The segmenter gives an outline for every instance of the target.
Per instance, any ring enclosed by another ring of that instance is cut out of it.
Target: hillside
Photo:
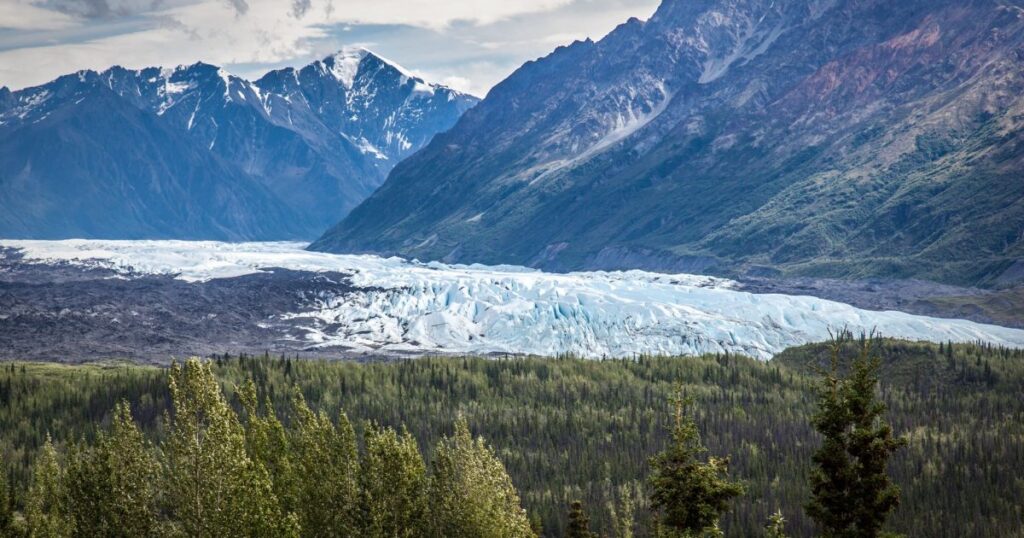
[[[1021,282],[1024,253],[1024,184],[1019,179],[1024,157],[1020,125],[1023,83],[1024,13],[1017,4],[994,0],[913,0],[896,3],[877,0],[666,0],[649,21],[629,20],[598,42],[576,42],[522,67],[497,87],[449,132],[397,167],[378,191],[310,248],[338,252],[369,252],[448,261],[521,264],[553,270],[642,268],[678,272],[804,276],[918,278],[957,284],[1000,286]]]

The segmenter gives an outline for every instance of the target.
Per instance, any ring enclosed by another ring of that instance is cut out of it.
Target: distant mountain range
[[[102,72],[84,71],[61,77],[47,84],[14,92],[0,88],[0,237],[45,238],[314,239],[376,189],[396,163],[423,147],[436,133],[449,129],[478,99],[442,86],[430,84],[364,49],[346,49],[299,69],[280,69],[252,82],[231,75],[216,66],[201,63],[169,69],[151,68],[136,70],[114,67]]]
[[[1024,281],[1024,11],[1017,0],[666,0],[649,21],[631,19],[599,42],[579,41],[525,65],[496,87],[452,129],[395,168],[383,186],[311,247],[316,250],[375,253],[455,262],[514,263],[554,270],[639,268],[728,274],[913,277],[963,284],[999,286]]]

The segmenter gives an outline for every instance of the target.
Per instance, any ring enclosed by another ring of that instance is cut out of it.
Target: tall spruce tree
[[[842,353],[852,339],[844,332],[833,338],[831,349],[831,369],[824,374],[819,393],[819,407],[812,419],[813,426],[823,437],[823,443],[813,456],[814,467],[810,476],[812,496],[805,508],[809,516],[817,522],[825,538],[872,538],[879,535],[887,517],[899,504],[900,490],[887,475],[887,466],[891,455],[906,442],[895,436],[892,428],[883,417],[886,407],[876,396],[880,359],[870,351],[874,337],[863,337],[857,357],[853,360],[848,377],[841,377],[839,370]]]
[[[568,517],[568,525],[566,534],[566,538],[596,538],[597,535],[590,530],[590,525],[589,516],[587,515],[582,502],[578,500],[571,502]]]
[[[297,534],[297,522],[282,513],[265,468],[250,458],[246,451],[245,434],[237,416],[228,404],[208,363],[191,358],[184,364],[172,364],[169,378],[174,414],[168,420],[170,427],[168,438],[163,446],[166,457],[165,477],[167,506],[181,532],[190,537],[243,536],[291,536]]]
[[[371,424],[366,429],[360,477],[363,520],[362,536],[369,538],[411,538],[424,536],[427,531],[426,467],[414,438],[407,431],[399,435],[393,428],[384,428]]]
[[[726,512],[730,501],[744,492],[744,488],[738,483],[728,479],[728,458],[709,457],[706,461],[702,461],[702,455],[707,451],[703,445],[695,422],[691,415],[692,399],[684,397],[681,389],[673,401],[675,409],[674,425],[668,447],[651,460],[652,474],[650,481],[652,489],[651,504],[656,513],[663,533],[669,536],[692,537],[720,534],[718,523],[721,516]]]
[[[435,451],[429,493],[431,517],[434,524],[432,536],[455,538],[526,538],[535,536],[525,511],[521,506],[519,497],[504,466],[484,440],[472,437],[466,419],[461,417],[456,421],[455,434],[440,441]]]
[[[45,443],[37,457],[33,468],[32,481],[28,491],[25,506],[26,525],[30,538],[66,538],[72,536],[74,529],[74,522],[68,508],[68,497],[65,482],[64,470],[61,465],[57,452],[48,433]]]

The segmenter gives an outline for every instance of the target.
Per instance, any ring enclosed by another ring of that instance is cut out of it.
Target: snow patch
[[[641,108],[634,105],[625,106],[623,110],[617,112],[608,132],[582,152],[570,158],[553,160],[540,166],[544,170],[529,181],[529,185],[537,184],[558,171],[573,167],[588,160],[632,135],[653,121],[665,111],[672,100],[674,94],[666,88],[663,82],[659,81],[655,87],[662,97],[656,103],[646,102]]]
[[[44,89],[35,93],[20,96],[19,99],[20,106],[16,107],[13,111],[19,119],[24,120],[32,112],[48,101],[54,95],[48,90]]]
[[[432,96],[435,94],[435,89],[433,86],[426,83],[420,79],[414,79],[414,86],[412,92],[412,96],[421,96],[425,95]]]
[[[719,56],[710,55],[704,63],[703,70],[698,80],[699,84],[707,84],[719,79],[727,73],[732,66],[742,59],[744,64],[762,54],[784,33],[785,28],[782,22],[773,27],[766,29],[761,26],[775,5],[773,1],[767,11],[755,22],[748,20],[746,25],[735,38],[733,46],[725,55]],[[706,14],[706,23],[714,27],[723,27],[730,19],[717,11]]]
[[[662,114],[672,100],[673,94],[666,89],[663,83],[658,83],[658,89],[662,96],[661,100],[655,104],[648,103],[649,112],[639,112],[630,106],[624,113],[617,115],[611,130],[578,157],[580,160],[588,158],[625,139],[645,126]]]
[[[342,49],[332,57],[333,61],[330,70],[331,74],[347,89],[352,89],[356,77],[358,73],[360,63],[370,53],[366,49],[355,47],[347,47]]]
[[[343,134],[346,138],[350,140],[364,155],[368,154],[372,155],[379,160],[387,160],[388,156],[370,142],[365,137],[361,137],[353,141],[349,136]]]

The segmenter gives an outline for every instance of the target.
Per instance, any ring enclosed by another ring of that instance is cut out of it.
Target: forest
[[[652,357],[597,361],[568,357],[432,357],[366,363],[223,354],[166,368],[109,362],[73,366],[15,361],[0,365],[0,451],[5,469],[0,527],[12,533],[28,520],[45,522],[50,536],[140,535],[217,535],[216,528],[263,536],[671,536],[662,523],[671,511],[661,502],[667,457],[689,447],[723,497],[719,526],[724,536],[764,536],[772,516],[788,536],[828,535],[811,502],[828,439],[823,437],[823,387],[828,385],[832,347],[821,344],[790,349],[766,363],[740,356]],[[879,419],[892,427],[891,458],[881,460],[882,469],[898,489],[898,504],[885,508],[884,531],[911,536],[1015,536],[1024,528],[1024,482],[1017,467],[1024,458],[1024,352],[981,344],[936,344],[877,339],[870,343],[880,383],[863,383],[886,405]],[[836,348],[838,375],[854,375],[863,342],[850,341]],[[54,513],[94,514],[112,511],[147,530],[109,529],[101,519],[78,516],[47,518]],[[145,491],[134,511],[98,492]]]

